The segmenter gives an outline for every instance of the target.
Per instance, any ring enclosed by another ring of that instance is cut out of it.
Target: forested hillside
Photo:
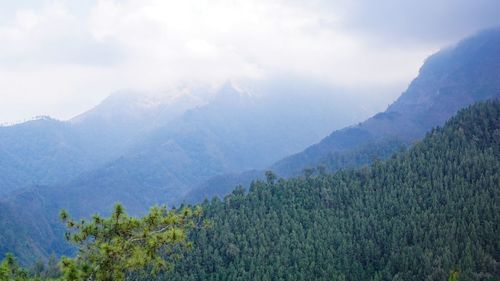
[[[287,180],[275,179],[272,173],[267,175],[267,182],[254,182],[247,194],[243,188],[238,188],[221,201],[217,198],[203,203],[204,216],[212,222],[212,227],[193,232],[193,250],[176,266],[175,271],[159,278],[173,280],[447,280],[452,274],[460,280],[500,280],[500,274],[500,170],[500,102],[495,100],[478,104],[461,111],[443,127],[431,131],[423,140],[407,151],[400,152],[386,161],[377,161],[368,168],[342,171],[334,174],[315,174]]]

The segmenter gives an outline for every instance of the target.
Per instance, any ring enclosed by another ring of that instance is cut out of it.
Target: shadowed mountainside
[[[436,126],[440,126],[460,109],[476,102],[500,96],[500,28],[481,32],[429,57],[421,68],[418,77],[413,80],[406,91],[384,112],[378,114],[359,124],[335,131],[316,144],[299,153],[286,157],[267,168],[276,172],[279,176],[288,177],[300,175],[306,169],[322,167],[331,172],[341,169],[369,164],[375,159],[385,159],[402,148],[423,137],[426,132]],[[236,175],[219,175],[201,184],[186,195],[185,200],[189,202],[200,202],[204,197],[222,196],[228,193],[237,185],[248,186],[252,179],[248,174],[263,176],[264,171],[254,171]]]

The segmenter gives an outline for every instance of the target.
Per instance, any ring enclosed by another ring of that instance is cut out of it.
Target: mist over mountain
[[[280,81],[261,85],[259,90],[254,93],[238,89],[230,83],[225,84],[208,103],[189,110],[143,135],[121,155],[102,166],[79,175],[67,183],[39,188],[46,201],[55,202],[78,215],[86,216],[96,211],[107,211],[112,204],[117,201],[123,202],[132,213],[142,212],[152,204],[159,203],[178,204],[191,188],[218,174],[243,171],[254,168],[264,168],[280,158],[307,147],[335,128],[354,122],[363,111],[355,103],[331,93],[329,88],[319,84],[287,81],[285,84]]]
[[[34,221],[33,215],[46,218],[36,222],[53,231],[41,238],[33,232],[37,227],[19,227],[17,231],[29,237],[36,235],[36,241],[44,241],[43,245],[50,245],[62,231],[58,227],[57,214],[62,207],[78,217],[88,216],[96,212],[107,213],[115,202],[122,202],[132,214],[139,214],[147,210],[151,205],[159,203],[178,204],[193,187],[218,174],[239,173],[248,169],[261,169],[285,156],[298,151],[319,140],[333,129],[355,122],[370,113],[363,102],[348,98],[341,92],[321,83],[283,76],[268,81],[248,82],[243,85],[228,82],[213,93],[207,93],[205,88],[181,89],[178,95],[169,95],[123,92],[112,95],[95,108],[67,122],[63,122],[50,119],[37,121],[47,124],[55,123],[56,131],[43,129],[43,134],[38,135],[24,124],[2,128],[8,130],[19,130],[32,134],[29,139],[20,134],[4,135],[5,139],[17,144],[16,149],[10,147],[13,157],[17,157],[27,150],[27,139],[41,146],[30,148],[33,153],[42,148],[49,150],[46,154],[37,154],[46,162],[36,162],[29,154],[19,165],[29,165],[47,178],[37,178],[29,171],[22,175],[12,174],[6,177],[14,188],[4,191],[9,195],[1,199],[13,210],[29,205],[32,213],[24,213],[14,216],[21,221]],[[54,248],[59,253],[67,251],[64,247],[36,246],[32,243],[16,245],[15,252],[27,253],[33,247],[38,247],[36,252],[46,257]],[[2,168],[6,170],[12,166],[9,158],[3,157],[6,162]],[[36,140],[44,136],[51,141],[43,144]],[[68,150],[56,149],[62,143],[67,143]],[[17,177],[25,182],[21,185],[16,183]],[[70,136],[59,137],[61,131]],[[49,149],[59,152],[54,155]],[[52,169],[58,172],[51,174]]]
[[[154,92],[121,91],[111,95],[94,108],[75,117],[68,121],[78,132],[81,138],[90,143],[92,142],[103,150],[117,150],[124,149],[135,143],[145,135],[156,128],[169,122],[178,117],[188,110],[206,104],[206,98],[203,94],[210,90],[200,87],[189,87],[185,86],[172,89],[168,91]]]
[[[272,168],[281,174],[286,175],[296,174],[306,167],[314,167],[321,164],[328,164],[328,157],[334,153],[359,148],[370,143],[380,142],[389,139],[393,139],[407,144],[421,137],[431,128],[442,124],[460,109],[475,102],[483,100],[500,95],[500,28],[482,32],[428,58],[426,62],[421,69],[418,77],[412,82],[407,90],[386,111],[375,116],[358,125],[334,132],[319,143],[307,149],[303,152],[289,157],[275,164]]]
[[[120,92],[112,95],[94,108],[68,121],[60,121],[47,117],[42,117],[32,121],[11,126],[0,127],[0,173],[4,176],[0,177],[0,194],[6,194],[14,190],[28,187],[34,185],[52,185],[68,181],[84,172],[92,170],[117,157],[146,134],[156,127],[172,120],[191,108],[203,104],[203,98],[195,96],[196,92],[186,93],[187,89],[180,89],[174,93],[156,93],[148,94],[133,92]]]
[[[1,254],[11,250],[19,255],[22,261],[28,263],[39,257],[47,257],[51,252],[71,254],[73,249],[61,240],[63,230],[57,219],[59,210],[65,208],[76,217],[86,217],[94,213],[107,214],[115,202],[122,202],[131,214],[140,214],[153,204],[177,205],[183,202],[198,202],[207,197],[222,196],[241,183],[247,183],[262,176],[262,170],[270,167],[281,176],[301,175],[303,169],[324,166],[326,172],[368,164],[375,159],[386,158],[402,147],[410,145],[435,126],[441,125],[460,109],[475,102],[500,97],[500,29],[482,32],[430,57],[421,69],[419,75],[402,95],[385,111],[351,127],[372,113],[363,101],[347,97],[340,91],[315,81],[286,77],[244,84],[229,82],[208,95],[205,88],[178,88],[176,94],[122,92],[111,96],[95,108],[67,122],[46,118],[0,129],[2,188],[4,195],[0,201],[0,227]]]
[[[331,171],[368,164],[375,159],[387,158],[395,152],[419,139],[432,128],[441,125],[459,110],[475,102],[500,96],[500,28],[483,31],[437,53],[429,57],[420,70],[419,74],[400,97],[383,112],[377,114],[361,123],[333,132],[318,143],[309,147],[303,151],[285,158],[267,168],[284,177],[301,175],[304,169],[324,167],[327,171]],[[198,202],[204,198],[228,193],[238,184],[248,185],[256,176],[263,177],[264,171],[250,171],[240,175],[217,176],[202,184],[187,195],[186,200],[190,202]]]

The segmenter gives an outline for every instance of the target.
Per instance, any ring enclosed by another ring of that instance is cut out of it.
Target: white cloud
[[[68,118],[93,105],[113,91],[125,88],[143,90],[160,89],[174,85],[180,81],[195,81],[215,85],[230,79],[260,79],[279,73],[289,73],[325,81],[344,88],[379,88],[406,84],[416,73],[424,58],[443,45],[443,41],[423,40],[415,44],[401,43],[396,38],[384,43],[385,34],[374,27],[384,26],[383,31],[390,29],[385,25],[372,23],[383,21],[378,17],[368,17],[366,29],[360,28],[363,24],[358,15],[366,15],[365,6],[374,7],[364,1],[353,1],[217,0],[139,0],[53,1],[47,0],[41,5],[18,5],[0,3],[0,8],[10,9],[14,16],[0,23],[0,121],[20,119],[39,114],[50,114],[59,118]],[[445,41],[456,40],[458,35]]]

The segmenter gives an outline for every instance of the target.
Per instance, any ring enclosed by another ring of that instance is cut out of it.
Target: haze
[[[386,104],[402,92],[428,55],[477,30],[500,25],[500,4],[497,0],[383,1],[280,1],[212,1],[139,1],[133,0],[63,1],[1,0],[0,6],[0,122],[15,122],[38,115],[49,115],[62,119],[67,119],[92,107],[111,93],[125,88],[143,91],[168,89],[186,81],[216,86],[230,80],[264,80],[275,75],[292,75],[325,82],[336,88],[343,88],[346,95],[358,95],[372,99],[374,94]]]

